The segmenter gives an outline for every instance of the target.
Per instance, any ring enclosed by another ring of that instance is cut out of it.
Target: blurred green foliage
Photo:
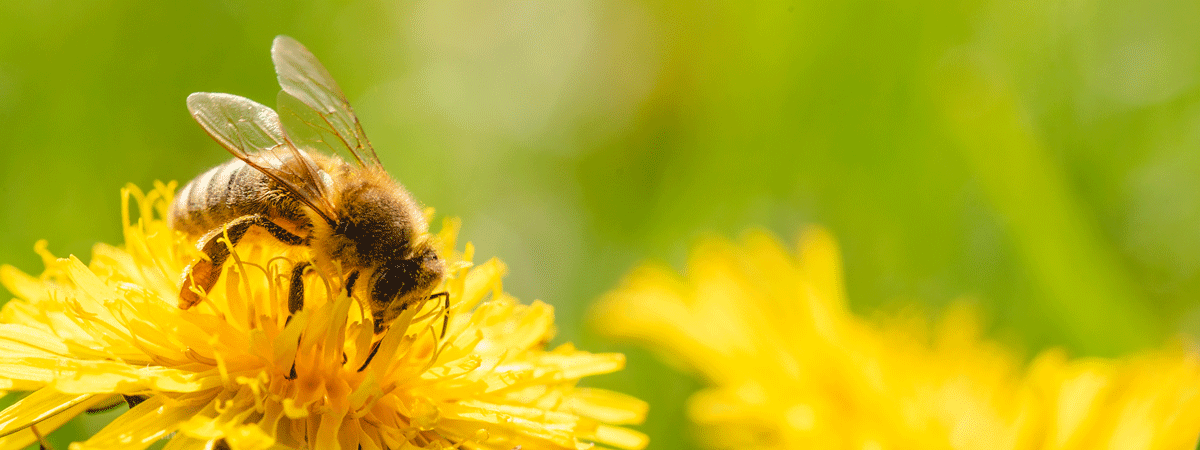
[[[120,242],[118,189],[128,181],[146,187],[155,179],[184,181],[229,157],[197,127],[183,108],[185,95],[197,91],[231,92],[271,104],[277,91],[268,52],[272,36],[287,33],[308,45],[342,84],[390,171],[426,204],[464,220],[463,238],[474,242],[481,257],[499,256],[511,266],[507,288],[523,300],[543,299],[557,307],[561,338],[590,350],[628,352],[629,369],[593,382],[640,396],[653,404],[646,430],[654,448],[690,448],[683,401],[698,384],[632,347],[606,341],[586,324],[586,307],[639,261],[651,257],[681,265],[690,242],[706,233],[733,236],[750,227],[766,227],[790,242],[805,224],[827,225],[843,244],[850,301],[859,313],[921,305],[932,313],[949,301],[969,297],[988,313],[997,338],[1027,351],[1062,345],[1078,355],[1112,355],[1156,344],[1176,334],[1200,330],[1200,31],[1200,3],[1189,1],[1042,2],[981,0],[917,2],[686,2],[625,0],[574,2],[223,2],[171,4],[141,0],[58,2],[16,0],[0,3],[0,259],[33,274],[42,270],[32,243],[47,238],[54,253],[86,256],[95,242]],[[98,429],[112,414],[78,420],[56,435],[57,449]]]

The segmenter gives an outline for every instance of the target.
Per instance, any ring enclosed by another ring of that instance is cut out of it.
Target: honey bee
[[[277,98],[278,111],[243,97],[221,93],[192,93],[187,99],[188,111],[207,133],[236,157],[193,178],[176,196],[167,218],[171,227],[198,239],[198,246],[207,257],[193,262],[184,272],[178,307],[186,309],[196,305],[215,284],[233,247],[253,228],[259,228],[285,244],[310,247],[316,267],[331,274],[339,268],[346,274],[344,286],[349,295],[362,294],[372,313],[374,332],[379,335],[406,309],[441,296],[449,307],[448,293],[431,294],[447,271],[430,238],[422,210],[412,196],[386,173],[343,92],[323,66],[303,45],[288,36],[277,36],[272,44],[272,57],[281,90]],[[288,301],[290,315],[303,308],[303,276],[311,263],[297,263],[291,271]]]

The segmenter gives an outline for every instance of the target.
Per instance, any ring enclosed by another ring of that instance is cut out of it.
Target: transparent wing
[[[192,115],[208,134],[235,156],[273,179],[318,213],[328,222],[332,223],[335,216],[333,208],[326,195],[327,188],[318,165],[306,154],[294,146],[284,131],[278,115],[270,108],[243,97],[221,93],[192,93],[187,99],[188,108]]]
[[[275,38],[272,48],[272,56],[279,83],[283,90],[278,97],[277,107],[290,135],[304,145],[328,150],[335,154],[347,152],[362,166],[381,166],[378,158],[343,92],[324,67],[302,44],[292,38],[280,35]]]

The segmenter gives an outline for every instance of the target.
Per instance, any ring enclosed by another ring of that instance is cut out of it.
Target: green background
[[[464,221],[462,237],[475,243],[481,257],[500,256],[511,268],[506,288],[524,300],[542,299],[557,307],[560,338],[589,350],[628,352],[629,369],[589,381],[636,395],[653,405],[645,427],[654,448],[691,448],[682,402],[699,382],[670,370],[637,348],[605,340],[586,323],[587,307],[639,261],[658,258],[680,267],[691,242],[706,235],[736,236],[750,227],[764,227],[791,244],[802,226],[818,223],[831,229],[843,246],[851,307],[867,316],[917,302],[933,313],[950,301],[968,297],[983,307],[994,337],[1028,354],[1048,346],[1064,346],[1076,355],[1113,355],[1159,344],[1174,335],[1200,330],[1200,28],[1196,1],[724,2],[614,1],[556,2],[221,2],[172,5],[138,0],[77,2],[16,0],[0,5],[0,260],[36,274],[42,269],[31,245],[46,238],[57,255],[87,255],[95,242],[119,243],[119,189],[128,181],[147,188],[153,180],[186,180],[229,157],[191,121],[183,102],[191,91],[232,92],[273,105],[276,88],[268,51],[273,35],[288,34],[311,47],[347,92],[385,164],[423,203]],[[76,421],[55,436],[56,449],[97,430],[112,413]]]

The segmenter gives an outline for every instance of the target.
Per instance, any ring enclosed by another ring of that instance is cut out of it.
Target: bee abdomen
[[[304,214],[274,181],[258,170],[235,158],[211,169],[194,178],[178,192],[171,207],[168,220],[171,227],[191,235],[202,235],[238,217],[254,214],[265,214],[269,217],[283,219],[293,223],[303,223]]]

